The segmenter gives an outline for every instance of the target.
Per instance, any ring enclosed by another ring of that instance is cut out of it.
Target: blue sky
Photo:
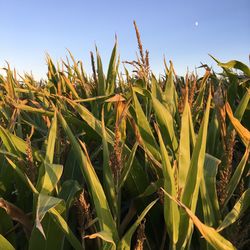
[[[167,60],[172,59],[178,74],[184,74],[188,66],[191,72],[201,62],[216,66],[207,54],[210,53],[222,61],[234,59],[240,60],[249,65],[248,59],[250,51],[250,0],[212,0],[208,1],[194,0],[153,0],[102,1],[58,0],[10,0],[6,1],[0,0],[0,7],[1,11],[0,20],[0,67],[6,66],[5,59],[21,74],[25,71],[32,72],[36,78],[45,77],[46,72],[45,53],[48,52],[55,61],[67,55],[66,48],[70,49],[76,58],[82,60],[88,73],[90,73],[90,61],[89,51],[94,49],[95,44],[98,46],[105,68],[107,65],[114,42],[115,33],[118,37],[119,51],[122,60],[134,60],[137,49],[137,44],[133,24],[133,19],[137,21],[144,47],[149,50],[151,68],[157,73],[163,72],[163,55],[165,54]],[[194,24],[198,21],[198,26]]]

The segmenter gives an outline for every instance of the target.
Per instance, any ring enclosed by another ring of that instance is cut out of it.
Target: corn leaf
[[[0,250],[15,250],[15,249],[8,240],[4,237],[2,236],[4,235],[0,234]]]
[[[178,173],[178,177],[179,177],[178,181],[179,189],[183,189],[185,185],[186,180],[189,166],[190,166],[190,150],[191,152],[190,145],[191,145],[190,140],[190,136],[189,119],[192,119],[191,114],[191,113],[188,101],[188,96],[186,93],[185,104],[181,120],[181,126],[180,137],[179,146]]]
[[[151,90],[152,96],[158,100],[158,101],[162,103],[163,99],[163,93],[161,88],[159,84],[156,79],[155,75],[153,74],[152,73],[151,86]]]
[[[250,189],[247,189],[242,195],[233,208],[226,216],[220,225],[217,230],[218,232],[223,230],[232,224],[240,218],[246,212],[250,205]]]
[[[33,229],[31,236],[29,240],[29,250],[47,250],[51,249],[56,250],[62,249],[64,242],[64,234],[62,231],[54,221],[51,216],[48,212],[44,217],[42,221],[42,227],[43,227],[46,238],[42,235],[40,231],[36,228]],[[56,236],[56,241],[55,238],[55,234]]]
[[[196,215],[186,206],[181,202],[174,198],[163,189],[162,189],[164,192],[166,196],[167,196],[174,201],[181,207],[182,207],[193,222],[199,231],[202,235],[212,247],[217,250],[236,250],[236,249],[232,244],[232,243],[227,240],[222,236],[213,228],[202,223]]]
[[[57,136],[57,116],[55,111],[52,123],[50,129],[49,133],[47,146],[46,151],[45,161],[52,164],[53,162],[55,148],[55,144]]]
[[[200,191],[202,202],[202,204],[204,219],[205,224],[210,226],[215,227],[217,226],[219,221],[220,221],[220,213],[218,200],[216,186],[216,178],[218,167],[221,161],[217,158],[213,157],[212,155],[206,154],[205,159],[203,175],[201,179]]]
[[[209,115],[211,99],[211,93],[209,90],[209,94],[207,102],[206,108],[201,126],[196,140],[194,149],[192,155],[188,173],[184,189],[181,196],[181,200],[186,206],[190,207],[193,212],[195,211],[197,202],[200,183],[203,173],[203,169],[205,158],[206,142],[207,138],[208,124]],[[179,239],[178,243],[179,247],[185,245],[190,236],[191,232],[190,227],[193,225],[189,223],[189,219],[185,213],[180,213]]]
[[[105,95],[106,87],[106,82],[105,77],[103,71],[101,58],[97,49],[96,47],[97,64],[98,83],[97,89],[98,95],[98,96]]]
[[[66,211],[68,211],[68,210],[71,206],[77,193],[79,193],[82,189],[80,185],[79,185],[77,181],[70,179],[64,182],[63,183],[61,187],[60,193],[58,194],[58,198],[59,198],[64,200],[66,204]]]
[[[243,126],[239,121],[238,119],[234,117],[233,113],[230,106],[228,102],[227,102],[225,106],[226,106],[226,110],[230,120],[233,126],[239,135],[242,141],[247,148],[250,148],[250,131]]]
[[[116,247],[115,243],[112,238],[112,237],[113,236],[108,233],[104,231],[102,231],[89,235],[84,236],[84,238],[94,239],[96,238],[100,238],[106,242],[108,242],[112,244],[112,247],[109,249],[116,249],[115,245]]]
[[[116,72],[117,67],[116,63],[117,51],[117,41],[116,41],[113,49],[112,52],[109,64],[107,76],[106,85],[107,85],[106,88],[105,94],[108,95],[114,93],[115,87],[115,82],[116,76],[117,70]]]
[[[91,193],[93,201],[95,205],[96,212],[99,219],[99,223],[102,230],[105,231],[110,232],[113,236],[114,241],[117,242],[118,240],[118,234],[116,229],[114,220],[113,220],[107,200],[101,184],[92,165],[85,149],[83,148],[79,144],[65,120],[59,112],[58,117],[61,123],[64,130],[69,138],[75,153],[77,159],[81,168],[82,173],[87,183],[88,188]]]
[[[159,147],[154,137],[148,121],[139,102],[135,92],[132,90],[133,99],[136,118],[136,122],[141,136],[143,140],[144,145],[155,158],[156,160],[160,160],[160,156],[158,150],[157,150]]]
[[[120,190],[123,186],[131,170],[135,157],[136,152],[138,145],[138,143],[136,142],[133,147],[129,156],[128,160],[126,161],[122,170],[121,177],[119,183],[118,191],[119,190]]]
[[[174,126],[174,121],[173,117],[170,112],[166,109],[164,105],[159,102],[156,98],[152,97],[152,102],[153,108],[155,112],[157,120],[157,122],[160,128],[162,134],[164,134],[164,138],[163,139],[166,145],[170,147],[172,149],[173,153],[176,153],[177,152],[178,144],[175,133]]]
[[[130,243],[131,245],[131,239],[134,233],[141,222],[148,212],[155,204],[158,200],[159,199],[156,199],[147,206],[140,215],[134,223],[128,230],[122,238],[119,243],[117,249],[120,250],[130,250],[131,248]]]
[[[164,217],[168,233],[172,244],[174,249],[178,239],[178,235],[179,231],[178,230],[180,217],[178,208],[177,204],[172,201],[168,199],[164,199]],[[175,180],[174,175],[174,171],[172,167],[169,159],[167,150],[166,149],[160,132],[158,128],[157,130],[158,136],[159,137],[160,149],[162,160],[162,167],[164,179],[164,189],[168,191],[172,196],[176,197],[177,196]]]
[[[172,115],[174,118],[176,113],[178,105],[178,98],[174,82],[174,71],[172,63],[171,63],[167,78],[167,80],[163,94],[163,103]]]
[[[37,220],[41,221],[47,212],[52,208],[58,205],[58,204],[63,202],[63,200],[55,197],[49,196],[45,194],[40,193],[37,198],[36,216],[36,220]]]
[[[232,196],[240,181],[242,177],[243,173],[245,169],[245,167],[249,158],[249,151],[250,150],[246,149],[244,154],[241,160],[233,174],[229,182],[226,186],[225,190],[226,194],[226,198],[224,203],[223,205],[223,209],[225,209],[228,202]]]
[[[161,132],[161,133],[165,135],[163,139],[165,144],[171,148],[174,154],[175,153],[176,153],[178,147],[178,143],[176,137],[174,127],[174,118],[167,108],[161,103],[161,101],[154,97],[153,93],[151,94],[148,90],[137,87],[133,87],[133,90],[138,93],[146,97],[150,98],[156,116],[157,122],[160,128]]]
[[[197,119],[199,113],[203,106],[205,90],[206,90],[206,83],[209,78],[210,74],[210,71],[206,71],[206,72],[201,81],[198,95],[193,105],[192,110],[194,124]]]
[[[109,162],[110,158],[106,132],[104,120],[104,109],[102,109],[102,132],[103,156],[103,180],[104,190],[110,207],[113,215],[116,219],[119,217],[118,202],[116,194],[116,189],[115,185],[111,168]]]
[[[32,192],[37,194],[38,192],[32,183],[29,179],[26,174],[24,174],[22,170],[18,167],[17,166],[16,164],[7,157],[6,158],[12,168],[16,171],[18,175],[27,186]]]
[[[8,152],[9,152],[17,156],[21,157],[21,154],[19,153],[27,154],[27,143],[22,139],[12,134],[6,129],[0,126],[0,136]],[[32,152],[34,157],[39,161],[41,161],[43,158],[40,152],[37,150],[33,148],[32,147]]]
[[[240,121],[241,121],[246,109],[247,109],[248,104],[250,99],[250,91],[248,88],[244,95],[241,99],[239,104],[238,104],[236,109],[234,113],[234,117]]]
[[[145,174],[145,173],[142,168],[138,161],[135,159],[132,166],[126,181],[126,188],[130,190],[131,194],[135,194],[136,195],[140,194],[145,188],[147,184],[147,180]],[[90,127],[101,137],[102,137],[102,125],[100,120],[96,119],[90,111],[83,106],[67,99],[67,100],[72,107],[78,112],[81,117],[88,125]],[[114,144],[115,136],[113,132],[107,128],[106,129],[106,139],[108,143],[112,145]],[[123,149],[125,154],[129,155],[131,152],[130,148],[125,144]]]
[[[73,247],[74,249],[78,250],[82,250],[82,247],[80,243],[75,236],[66,222],[57,210],[52,208],[50,211],[50,215],[51,215],[53,219],[59,227],[64,233],[66,237]]]
[[[147,187],[143,193],[136,197],[136,199],[138,199],[149,196],[157,192],[160,188],[164,186],[164,178],[161,178],[154,182],[151,182],[148,187]]]
[[[49,194],[50,193],[55,189],[62,175],[63,170],[63,166],[59,164],[50,164],[45,162],[44,165],[45,174],[41,177],[40,182],[41,180],[40,186],[41,184],[41,189],[38,188],[39,191],[40,189],[40,192]]]
[[[223,63],[219,62],[218,65],[224,68],[230,69],[235,68],[233,69],[238,69],[245,73],[248,76],[250,76],[250,71],[249,67],[245,64],[239,61],[235,60],[232,60],[226,63]]]
[[[3,144],[4,144],[8,152],[9,152],[15,155],[20,157],[20,153],[17,148],[16,146],[11,139],[10,132],[2,127],[1,125],[0,127],[0,136],[2,140]],[[26,145],[25,144],[25,149],[22,150],[25,150],[26,149]],[[24,145],[23,146],[24,148]]]

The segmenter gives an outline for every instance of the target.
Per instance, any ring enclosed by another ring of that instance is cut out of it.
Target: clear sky
[[[191,71],[202,62],[211,65],[215,65],[207,54],[210,53],[222,61],[227,61],[233,59],[238,59],[249,65],[250,41],[250,0],[212,0],[208,1],[196,0],[129,0],[125,1],[105,0],[95,0],[89,1],[77,0],[0,0],[0,67],[6,66],[5,59],[22,74],[25,71],[32,71],[36,78],[44,77],[46,72],[45,53],[48,52],[55,61],[67,55],[66,48],[70,49],[76,58],[82,60],[88,73],[90,73],[89,51],[95,49],[94,44],[98,46],[105,68],[107,65],[114,42],[115,33],[118,37],[119,51],[122,60],[134,60],[137,49],[137,43],[132,21],[136,19],[144,46],[149,52],[151,67],[156,73],[163,72],[163,55],[165,54],[167,60],[172,59],[178,74],[184,74],[188,66]]]

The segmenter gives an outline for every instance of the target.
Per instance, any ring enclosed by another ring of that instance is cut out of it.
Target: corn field
[[[250,249],[250,163],[249,159],[250,141],[250,70],[248,66],[235,60],[224,63],[211,56],[222,70],[222,74],[217,74],[206,65],[202,65],[205,73],[202,77],[190,72],[183,78],[176,74],[173,63],[164,61],[164,74],[156,77],[150,69],[149,52],[143,48],[139,32],[135,24],[138,47],[138,55],[135,61],[120,62],[116,41],[112,51],[107,72],[103,72],[102,60],[98,50],[90,53],[92,72],[87,75],[81,61],[76,60],[70,52],[67,59],[56,64],[47,56],[48,71],[46,80],[37,81],[29,74],[18,77],[16,72],[7,64],[4,75],[0,75],[0,250],[25,249],[47,250],[90,249],[159,249],[179,250],[212,249]],[[133,72],[128,71],[128,67],[133,67]]]

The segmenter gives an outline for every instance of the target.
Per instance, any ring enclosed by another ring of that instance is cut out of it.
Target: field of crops
[[[158,250],[205,249],[250,249],[250,163],[249,159],[250,139],[250,68],[237,60],[223,63],[213,58],[224,72],[218,75],[206,65],[202,65],[205,74],[201,77],[191,72],[184,77],[176,75],[173,63],[164,61],[165,73],[157,78],[150,69],[149,53],[143,49],[137,27],[138,55],[136,61],[119,63],[116,41],[111,55],[107,73],[103,73],[102,61],[97,49],[95,53],[91,52],[92,74],[85,73],[81,60],[77,61],[69,52],[69,59],[56,64],[47,56],[47,80],[36,81],[28,74],[18,78],[16,72],[7,65],[4,76],[0,74],[0,250],[23,249],[49,250],[86,249],[154,249]],[[127,69],[133,67],[133,72]]]

